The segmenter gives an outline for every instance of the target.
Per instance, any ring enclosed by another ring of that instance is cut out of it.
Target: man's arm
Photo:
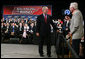
[[[39,16],[37,17],[36,26],[36,35],[39,36],[40,28],[41,23],[40,20]]]
[[[52,18],[50,15],[51,23],[52,27],[53,25],[54,30],[57,30],[57,28],[55,24],[53,23]]]

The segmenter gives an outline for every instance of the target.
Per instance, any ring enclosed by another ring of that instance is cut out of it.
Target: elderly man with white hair
[[[71,36],[72,34],[72,47],[75,51],[77,54],[78,56],[79,54],[79,46],[81,39],[84,34],[83,29],[83,25],[82,21],[83,23],[83,18],[82,14],[78,9],[78,3],[76,2],[72,2],[70,5],[70,10],[72,13],[72,17],[70,25],[70,33],[67,35]]]

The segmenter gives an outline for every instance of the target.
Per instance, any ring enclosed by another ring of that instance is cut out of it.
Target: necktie
[[[47,16],[46,15],[44,16],[45,22],[46,24],[47,22]]]

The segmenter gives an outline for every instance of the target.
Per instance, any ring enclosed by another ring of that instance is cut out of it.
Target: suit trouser
[[[72,39],[72,47],[77,54],[78,56],[79,54],[79,47],[81,39]]]
[[[56,54],[61,55],[63,50],[63,34],[62,33],[58,33],[58,36],[56,37],[58,37],[56,41]]]
[[[47,37],[40,36],[39,41],[39,54],[43,54],[43,49],[44,41],[46,43],[47,47],[47,55],[50,55],[51,53],[51,36],[47,36]]]

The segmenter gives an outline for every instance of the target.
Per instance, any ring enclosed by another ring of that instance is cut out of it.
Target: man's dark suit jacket
[[[56,27],[52,21],[52,17],[49,15],[47,15],[47,23],[45,23],[45,20],[43,14],[42,14],[37,17],[36,32],[37,32],[41,35],[39,36],[47,36],[51,34],[51,30],[50,23],[52,25],[55,30],[56,28]]]
[[[15,25],[14,27],[14,35],[17,35],[18,33],[18,29]],[[10,26],[10,35],[13,30],[13,26]]]
[[[65,21],[65,28],[68,28],[68,32],[70,32],[70,22],[68,23],[68,27],[66,27],[67,21]]]

